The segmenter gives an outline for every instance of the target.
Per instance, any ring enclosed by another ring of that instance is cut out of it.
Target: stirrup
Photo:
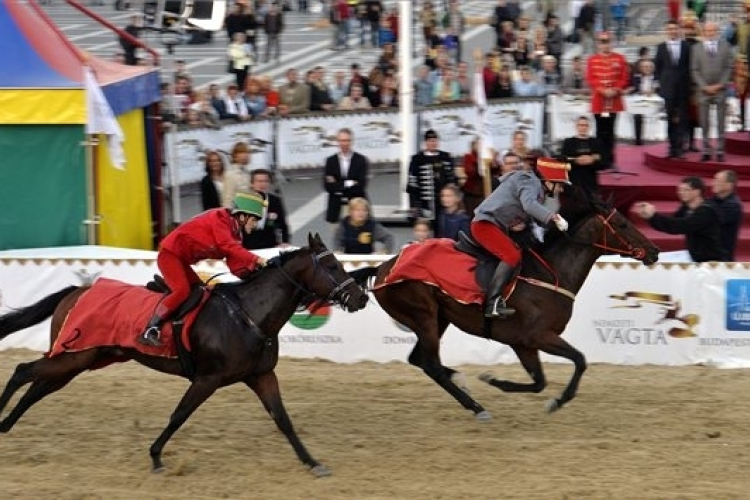
[[[160,347],[163,345],[160,339],[161,332],[157,326],[150,326],[144,333],[138,337],[138,342],[144,345],[155,347]]]
[[[505,302],[502,298],[498,298],[491,302],[486,305],[484,313],[485,317],[492,318],[505,318],[514,314],[517,311],[513,308],[507,306]]]

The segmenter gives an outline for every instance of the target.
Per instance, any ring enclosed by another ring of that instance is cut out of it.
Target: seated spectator
[[[384,74],[391,70],[395,71],[397,66],[395,47],[392,43],[387,43],[382,45],[382,52],[378,60],[378,66]]]
[[[468,73],[469,70],[467,62],[460,62],[458,65],[456,79],[459,85],[460,91],[460,95],[459,102],[471,102],[471,96],[473,85],[472,79]]]
[[[554,56],[559,63],[561,63],[562,59],[564,44],[564,38],[562,30],[560,26],[559,18],[550,12],[546,19],[546,30],[547,28],[546,42],[547,54]],[[557,68],[559,72],[561,64],[558,64]]]
[[[215,84],[211,84],[209,87],[210,101],[211,104],[220,117],[225,113],[224,101],[221,93],[219,85]]]
[[[497,86],[499,70],[496,67],[496,63],[498,59],[498,55],[493,52],[487,52],[485,55],[485,63],[482,69],[482,75],[486,99],[490,99],[498,97],[494,93]]]
[[[251,119],[251,115],[243,98],[239,93],[238,87],[234,84],[230,84],[227,88],[227,93],[224,99],[224,115],[220,117],[221,119],[230,120],[241,122],[247,121]]]
[[[349,215],[343,218],[336,230],[332,247],[335,253],[356,254],[375,254],[375,242],[379,243],[383,246],[378,253],[393,253],[395,243],[393,235],[370,217],[370,204],[365,198],[354,198],[348,203]]]
[[[398,100],[398,83],[393,76],[385,76],[383,79],[378,92],[377,92],[376,97],[377,107],[382,108],[398,108],[399,105]]]
[[[341,100],[349,94],[349,85],[346,81],[344,72],[339,70],[334,73],[334,82],[329,85],[328,92],[334,104],[338,106]]]
[[[514,96],[513,83],[509,66],[505,65],[500,71],[495,89],[493,92],[493,97],[498,98],[509,98]]]
[[[433,104],[433,84],[430,72],[430,67],[423,65],[417,69],[417,77],[414,84],[415,90],[415,106],[428,106]]]
[[[386,44],[392,44],[396,43],[397,39],[392,26],[391,17],[381,18],[380,25],[378,34],[380,46],[382,47]]]
[[[246,90],[244,96],[245,103],[249,112],[253,118],[265,116],[267,113],[267,106],[266,99],[261,90],[261,82],[256,78],[249,78],[246,83]]]
[[[581,56],[577,55],[573,57],[571,67],[565,74],[562,83],[562,92],[566,94],[577,95],[590,95],[590,89],[586,79],[584,66]]]
[[[542,59],[542,68],[537,75],[537,79],[541,86],[541,95],[560,94],[561,92],[561,78],[557,66],[557,60],[552,55],[545,55]]]
[[[448,68],[443,71],[442,76],[437,81],[433,90],[433,101],[437,104],[454,103],[459,101],[460,97],[460,88],[459,83],[455,80],[452,69]]]
[[[416,219],[412,226],[412,240],[408,244],[420,244],[432,237],[431,224],[429,220],[420,218]]]
[[[275,89],[271,76],[265,75],[260,78],[260,84],[261,86],[260,91],[266,100],[266,110],[267,114],[272,115],[277,113],[280,103],[280,96],[278,90]]]
[[[360,73],[360,65],[357,63],[352,63],[351,68],[351,77],[349,83],[349,87],[347,91],[346,95],[350,95],[351,91],[351,86],[355,84],[360,84],[362,87],[364,92],[364,96],[368,98],[373,105],[373,102],[370,83],[369,77],[365,76]]]
[[[320,66],[316,66],[310,74],[308,84],[310,88],[310,111],[332,111],[334,108],[334,104],[326,86],[323,81],[324,69]]]
[[[542,95],[540,87],[538,83],[534,79],[530,69],[527,65],[520,68],[520,79],[515,80],[513,83],[513,92],[516,97],[530,97]]]
[[[339,104],[338,110],[352,111],[359,110],[365,110],[373,108],[368,98],[363,95],[363,89],[360,84],[351,85],[351,95],[343,98]]]
[[[212,128],[220,128],[220,119],[219,114],[210,103],[211,96],[208,90],[205,90],[194,93],[194,103],[190,105],[188,112],[189,116],[191,112],[197,113],[197,122],[201,123],[203,127]]]
[[[547,42],[546,38],[547,34],[546,29],[542,26],[538,26],[534,31],[533,39],[529,45],[529,49],[528,51],[530,60],[529,64],[534,70],[538,71],[542,69],[543,58],[547,55]]]
[[[190,82],[186,77],[177,77],[176,80],[174,90],[174,104],[178,118],[182,121],[186,118],[186,114],[189,107],[193,103],[192,94],[192,90]]]
[[[498,47],[502,53],[512,54],[515,52],[516,36],[514,30],[514,26],[512,21],[503,21],[501,27],[501,33],[498,37]]]
[[[310,85],[298,83],[298,73],[296,69],[290,68],[287,72],[288,83],[282,86],[279,91],[280,101],[279,110],[282,115],[306,113],[310,111]]]
[[[530,47],[527,39],[525,35],[519,33],[519,35],[512,54],[514,59],[515,66],[518,67],[526,66],[530,65]]]
[[[160,92],[161,96],[160,105],[160,116],[162,123],[162,128],[167,129],[183,121],[183,117],[177,104],[173,91],[172,85],[167,82],[162,82],[160,85]]]
[[[201,197],[203,211],[221,207],[221,203],[224,181],[224,176],[225,168],[223,159],[219,153],[215,151],[211,151],[206,154],[205,163],[205,170],[206,174],[201,181]]]
[[[462,206],[460,189],[454,184],[447,184],[441,189],[440,196],[440,202],[443,210],[438,213],[435,230],[435,237],[440,238],[448,238],[456,240],[460,231],[468,235],[470,234],[470,227],[471,219]]]

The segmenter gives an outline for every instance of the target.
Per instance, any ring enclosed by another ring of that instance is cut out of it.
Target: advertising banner
[[[374,163],[399,161],[402,138],[401,118],[398,112],[374,111],[354,114],[293,117],[280,120],[278,124],[277,158],[279,169],[324,167],[326,157],[337,153],[338,147],[336,136],[338,130],[345,127],[353,131],[353,148]]]
[[[206,175],[205,168],[205,157],[207,152],[215,150],[221,153],[228,167],[231,160],[230,155],[232,149],[236,143],[241,142],[247,143],[252,153],[251,164],[253,168],[269,168],[272,163],[273,126],[269,119],[249,122],[225,125],[219,129],[204,129],[182,130],[166,134],[165,138],[168,155],[175,163],[177,167],[174,171],[174,179],[166,171],[164,175],[165,184],[169,186],[180,185],[199,182]]]

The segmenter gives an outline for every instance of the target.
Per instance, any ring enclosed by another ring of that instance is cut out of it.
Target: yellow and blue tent
[[[159,73],[152,68],[126,66],[87,55],[70,42],[35,4],[17,0],[2,0],[0,6],[0,164],[0,250],[22,248],[78,245],[86,243],[87,194],[85,141],[88,115],[84,73],[87,65],[92,70],[124,134],[125,169],[116,169],[111,164],[106,146],[97,147],[94,156],[95,212],[101,216],[97,243],[111,246],[152,249],[152,196],[150,179],[157,171],[155,149],[156,131],[152,120],[146,120],[148,108],[159,100]]]

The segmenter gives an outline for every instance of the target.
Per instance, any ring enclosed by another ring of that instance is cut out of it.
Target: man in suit
[[[243,247],[250,250],[289,246],[290,239],[290,233],[286,218],[286,214],[282,198],[270,192],[271,182],[271,171],[264,169],[254,169],[250,175],[250,187],[255,191],[263,194],[266,199],[266,207],[263,218],[259,221],[255,230],[251,233],[243,235]]]
[[[349,128],[341,128],[336,135],[339,146],[339,152],[327,158],[324,170],[324,177],[323,182],[324,188],[329,195],[326,213],[326,221],[332,224],[339,224],[341,217],[341,207],[347,204],[351,199],[359,197],[367,199],[366,189],[369,163],[366,157],[352,150],[352,140],[353,134]]]
[[[711,105],[716,105],[717,111],[717,128],[716,161],[724,162],[725,125],[726,105],[726,88],[729,82],[732,66],[732,54],[730,44],[718,36],[718,24],[714,22],[706,22],[704,29],[704,42],[693,46],[691,56],[691,73],[697,87],[700,121],[703,132],[703,153],[701,161],[711,161],[712,147],[708,138],[709,124],[709,110]]]
[[[687,134],[689,92],[690,70],[690,47],[686,41],[680,39],[678,22],[671,18],[666,25],[667,40],[658,45],[654,62],[656,79],[659,83],[659,95],[664,99],[667,118],[667,131],[669,143],[668,158],[680,158],[684,157],[683,148]]]

